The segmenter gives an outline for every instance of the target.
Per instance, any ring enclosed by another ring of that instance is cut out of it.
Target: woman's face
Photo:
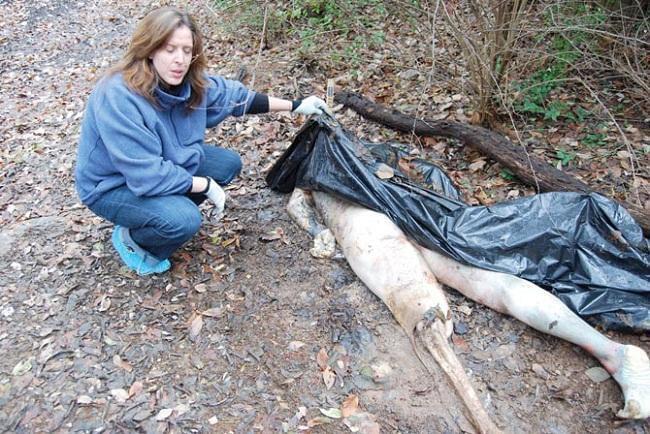
[[[153,63],[154,68],[162,80],[169,85],[174,86],[181,84],[191,64],[193,48],[193,38],[191,30],[186,26],[180,26],[175,30],[167,41],[157,50],[153,54],[151,58]]]

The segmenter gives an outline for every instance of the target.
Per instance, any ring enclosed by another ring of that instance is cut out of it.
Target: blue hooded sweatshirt
[[[186,193],[191,187],[192,177],[205,157],[202,147],[206,128],[216,126],[228,116],[241,116],[248,111],[255,94],[240,83],[219,77],[208,77],[209,86],[201,103],[196,109],[187,110],[186,103],[190,96],[191,89],[188,82],[183,84],[178,95],[169,94],[158,88],[154,91],[160,107],[155,107],[146,99],[128,88],[119,73],[102,79],[89,98],[82,126],[75,172],[76,187],[81,200],[85,205],[91,205],[105,192],[125,184],[136,196],[157,196]]]

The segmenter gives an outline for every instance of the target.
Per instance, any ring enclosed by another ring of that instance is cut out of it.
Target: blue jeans
[[[198,206],[206,197],[201,194],[183,194],[149,197],[137,196],[125,185],[104,193],[90,208],[97,215],[116,224],[130,229],[130,235],[137,244],[161,260],[169,258],[174,252],[198,232],[201,222],[201,215]],[[239,155],[233,151],[213,146],[204,146],[205,160],[194,176],[209,176],[222,185],[230,183],[240,172],[242,165]]]

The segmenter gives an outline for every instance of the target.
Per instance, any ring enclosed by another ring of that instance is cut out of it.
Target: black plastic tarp
[[[461,262],[482,268],[516,275],[549,290],[583,318],[604,328],[639,332],[650,330],[650,241],[644,238],[640,228],[623,207],[601,195],[564,192],[544,193],[487,206],[470,206],[462,202],[452,182],[437,166],[411,158],[394,145],[381,145],[366,143],[349,134],[334,120],[324,116],[309,121],[298,133],[289,149],[280,157],[266,177],[270,188],[287,193],[296,188],[323,191],[385,214],[413,239],[425,247],[439,251]],[[386,165],[393,167],[394,175],[384,180],[378,176]]]

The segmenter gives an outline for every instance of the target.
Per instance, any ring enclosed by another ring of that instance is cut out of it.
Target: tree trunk
[[[533,186],[541,192],[558,191],[570,191],[584,193],[597,192],[586,184],[567,173],[559,170],[533,155],[527,154],[500,135],[494,132],[481,127],[450,121],[419,120],[394,110],[390,110],[357,94],[340,90],[335,97],[335,102],[347,106],[366,118],[401,132],[412,133],[421,136],[441,136],[455,139],[482,152],[509,169],[523,182]],[[650,214],[641,207],[631,203],[617,200],[628,211],[641,227],[646,237],[650,235]]]

